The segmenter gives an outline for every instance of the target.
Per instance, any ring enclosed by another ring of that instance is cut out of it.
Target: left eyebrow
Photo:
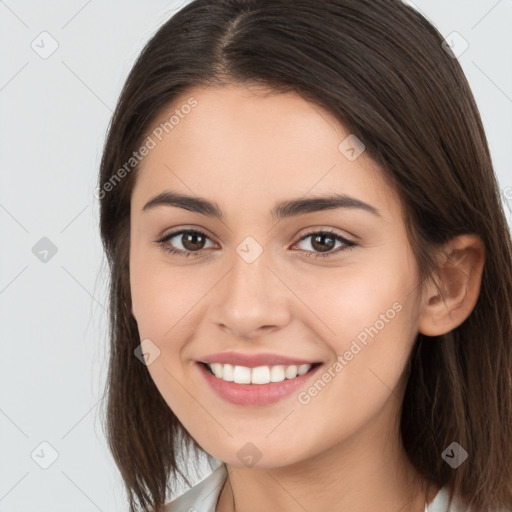
[[[271,210],[271,214],[274,219],[279,220],[290,217],[316,212],[341,208],[352,209],[358,209],[370,213],[375,216],[381,217],[381,213],[375,207],[356,198],[343,194],[333,194],[333,195],[322,197],[302,198],[284,201],[278,204]],[[154,197],[145,204],[141,211],[146,211],[158,206],[164,205],[177,207],[218,219],[224,221],[226,217],[216,202],[212,202],[204,198],[181,194],[170,190],[167,190]]]

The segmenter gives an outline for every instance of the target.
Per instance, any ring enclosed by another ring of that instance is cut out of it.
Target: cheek
[[[148,339],[158,347],[159,354],[147,368],[156,386],[169,406],[181,419],[200,414],[200,410],[192,413],[190,394],[184,391],[183,384],[188,377],[187,368],[182,365],[185,355],[184,350],[196,330],[198,323],[197,315],[203,314],[197,306],[210,287],[205,280],[196,279],[197,273],[190,269],[176,269],[157,261],[139,259],[134,255],[130,270],[133,308],[141,340]]]
[[[341,263],[339,268],[307,269],[294,277],[294,291],[302,299],[312,314],[308,316],[318,324],[322,323],[326,326],[322,331],[327,339],[340,340],[341,345],[334,348],[343,348],[344,340],[355,338],[361,334],[360,339],[364,340],[366,329],[376,324],[379,333],[390,332],[392,323],[395,328],[403,322],[408,323],[413,312],[411,308],[416,296],[415,289],[416,283],[414,267],[410,265],[410,261],[401,254],[386,254],[381,250],[378,255],[366,256],[362,258],[347,259],[347,265]],[[408,310],[409,314],[397,311]]]
[[[321,318],[335,331],[321,340],[330,348],[332,359],[325,368],[297,397],[299,410],[296,418],[307,416],[310,428],[315,430],[317,439],[321,439],[326,448],[336,439],[344,439],[358,431],[378,417],[385,408],[387,414],[400,404],[401,396],[399,386],[415,337],[414,332],[415,305],[405,283],[380,282],[378,286],[373,286],[372,282],[354,278],[354,282],[347,278],[343,292],[332,285],[322,296],[324,302],[314,302]],[[330,296],[329,300],[325,297],[328,292]]]
[[[205,297],[218,279],[218,274],[205,266],[201,268],[193,265],[180,267],[172,266],[161,257],[140,252],[140,255],[133,253],[130,268],[131,289],[133,309],[141,339],[149,338],[158,346],[162,353],[166,366],[177,366],[180,360],[175,356],[180,353],[197,329],[201,318],[205,316],[204,306],[206,302]]]
[[[318,406],[318,415],[326,403],[341,404],[340,408],[333,409],[333,414],[339,414],[340,423],[349,409],[353,418],[368,419],[380,409],[397,385],[404,370],[417,333],[418,309],[414,266],[409,266],[406,260],[396,257],[362,269],[352,269],[335,279],[316,280],[316,284],[306,279],[303,283],[304,288],[317,314],[328,329],[323,341],[331,348],[332,359],[326,371],[318,376],[319,382],[315,389],[307,390],[302,403],[310,403],[313,409]]]
[[[413,344],[417,328],[418,312],[417,307],[416,270],[410,258],[401,254],[384,254],[380,250],[380,257],[373,257],[342,268],[334,269],[323,269],[322,273],[316,272],[302,273],[300,281],[297,279],[297,295],[307,298],[307,303],[314,314],[309,314],[310,324],[316,331],[322,333],[324,341],[329,345],[333,359],[346,353],[347,367],[347,377],[359,378],[362,370],[372,367],[398,368],[406,363],[408,354]]]

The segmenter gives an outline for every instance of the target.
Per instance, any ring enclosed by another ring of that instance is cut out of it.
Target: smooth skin
[[[399,411],[405,387],[404,370],[418,331],[430,336],[446,333],[461,324],[471,312],[478,297],[485,254],[480,237],[469,235],[458,236],[440,252],[442,298],[431,280],[420,285],[417,265],[406,233],[400,201],[375,163],[364,152],[353,162],[337,147],[350,134],[327,112],[294,93],[277,94],[255,86],[229,84],[223,87],[195,88],[185,92],[155,120],[152,130],[193,97],[198,103],[143,159],[131,198],[130,271],[132,302],[141,340],[149,338],[161,353],[147,368],[162,396],[187,430],[206,452],[227,463],[229,477],[217,503],[217,512],[237,512],[324,510],[351,511],[368,510],[421,512],[439,489],[432,484],[426,497],[419,487],[423,481],[409,462],[399,438]],[[236,406],[222,400],[206,384],[196,362],[206,355],[224,351],[251,353],[272,352],[323,362],[326,368],[349,349],[357,335],[374,324],[398,301],[402,308],[334,378],[306,404],[299,403],[296,393],[270,406]],[[360,209],[342,208],[307,213],[275,221],[270,212],[279,201],[326,196],[335,192],[346,194],[372,205],[380,215]],[[143,210],[146,203],[165,189],[213,201],[224,213],[224,220],[174,206],[162,205]],[[186,257],[166,252],[156,241],[179,229],[196,229],[205,234],[195,240],[179,234],[165,243],[190,255]],[[237,253],[237,247],[250,235],[263,251],[251,264]],[[349,249],[342,243],[328,238],[314,244],[314,236],[302,237],[328,229],[358,245]],[[236,454],[250,441],[262,457],[250,468]]]

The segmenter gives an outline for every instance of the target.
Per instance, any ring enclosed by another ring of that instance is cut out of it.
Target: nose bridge
[[[232,269],[228,281],[228,299],[233,298],[243,300],[248,299],[253,302],[270,299],[268,287],[270,285],[269,281],[269,277],[274,277],[267,267],[272,264],[270,263],[271,255],[268,249],[264,250],[262,246],[254,239],[250,240],[246,239],[236,247],[232,260]]]
[[[287,300],[283,290],[278,281],[269,267],[272,267],[272,255],[269,249],[265,249],[254,239],[249,237],[237,246],[233,255],[231,269],[225,279],[217,305],[218,306],[216,322],[225,326],[240,336],[248,336],[262,327],[281,327],[288,321]]]

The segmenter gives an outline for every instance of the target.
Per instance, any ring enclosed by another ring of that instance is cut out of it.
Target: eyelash
[[[165,251],[182,257],[197,256],[206,249],[201,249],[197,251],[184,251],[180,249],[176,249],[169,244],[168,241],[176,236],[184,234],[197,234],[209,239],[209,237],[201,231],[190,229],[185,230],[180,230],[169,234],[155,242]],[[316,258],[321,257],[328,257],[341,252],[348,251],[355,248],[358,244],[345,238],[330,230],[322,230],[308,233],[298,240],[296,244],[314,235],[329,235],[337,241],[341,242],[346,246],[344,249],[333,252],[320,253],[316,253],[312,251],[306,251],[307,257],[312,257]]]

